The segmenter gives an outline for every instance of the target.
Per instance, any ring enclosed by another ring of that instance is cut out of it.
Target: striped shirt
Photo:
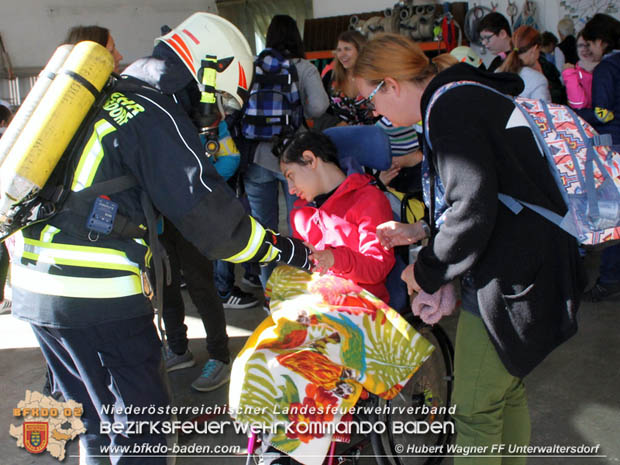
[[[405,155],[418,149],[419,147],[418,136],[414,126],[400,127],[394,127],[390,121],[385,117],[381,117],[375,124],[382,129],[388,134],[392,153],[392,156],[400,156]]]

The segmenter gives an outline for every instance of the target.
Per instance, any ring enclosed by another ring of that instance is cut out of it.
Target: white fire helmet
[[[477,68],[483,63],[482,59],[479,56],[473,49],[467,46],[460,46],[453,49],[450,53],[454,57],[461,62],[469,64]]]
[[[222,17],[207,12],[197,12],[188,18],[164,36],[155,39],[155,45],[162,41],[171,48],[181,60],[200,84],[203,70],[208,63],[205,59],[217,57],[216,90],[232,95],[241,107],[248,95],[253,73],[253,56],[247,41],[240,31],[231,23]]]

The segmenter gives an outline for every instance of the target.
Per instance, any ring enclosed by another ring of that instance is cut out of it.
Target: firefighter
[[[153,286],[146,269],[157,267],[159,248],[153,238],[157,235],[150,206],[167,218],[194,247],[210,259],[224,259],[235,263],[280,261],[308,269],[308,251],[301,241],[279,236],[263,227],[249,215],[207,159],[197,131],[209,118],[209,101],[213,93],[222,92],[234,97],[240,107],[252,77],[252,54],[243,36],[233,25],[218,16],[198,12],[155,42],[153,56],[132,62],[97,114],[79,146],[77,160],[69,169],[71,194],[60,212],[50,220],[32,225],[16,234],[12,260],[13,312],[17,318],[30,322],[59,389],[66,398],[82,403],[85,432],[80,437],[84,463],[164,464],[165,456],[144,457],[149,445],[165,444],[164,431],[134,428],[141,423],[169,419],[167,408],[170,400],[161,373],[161,344],[153,319],[153,307],[148,297]],[[140,456],[133,457],[107,446],[132,446],[139,445]],[[96,196],[77,195],[82,191]]]

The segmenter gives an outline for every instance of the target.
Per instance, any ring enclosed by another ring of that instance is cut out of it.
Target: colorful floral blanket
[[[321,464],[330,446],[333,428],[357,401],[363,389],[387,399],[395,397],[419,367],[432,353],[434,347],[416,331],[395,311],[382,301],[349,280],[330,275],[312,274],[282,265],[274,270],[267,287],[272,314],[254,331],[233,364],[228,403],[233,416],[239,422],[253,425],[271,445],[307,465]]]

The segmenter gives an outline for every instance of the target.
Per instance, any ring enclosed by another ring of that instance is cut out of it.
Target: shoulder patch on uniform
[[[613,120],[615,116],[613,112],[607,109],[599,107],[595,107],[594,111],[597,118],[600,122],[604,123],[608,123]]]

